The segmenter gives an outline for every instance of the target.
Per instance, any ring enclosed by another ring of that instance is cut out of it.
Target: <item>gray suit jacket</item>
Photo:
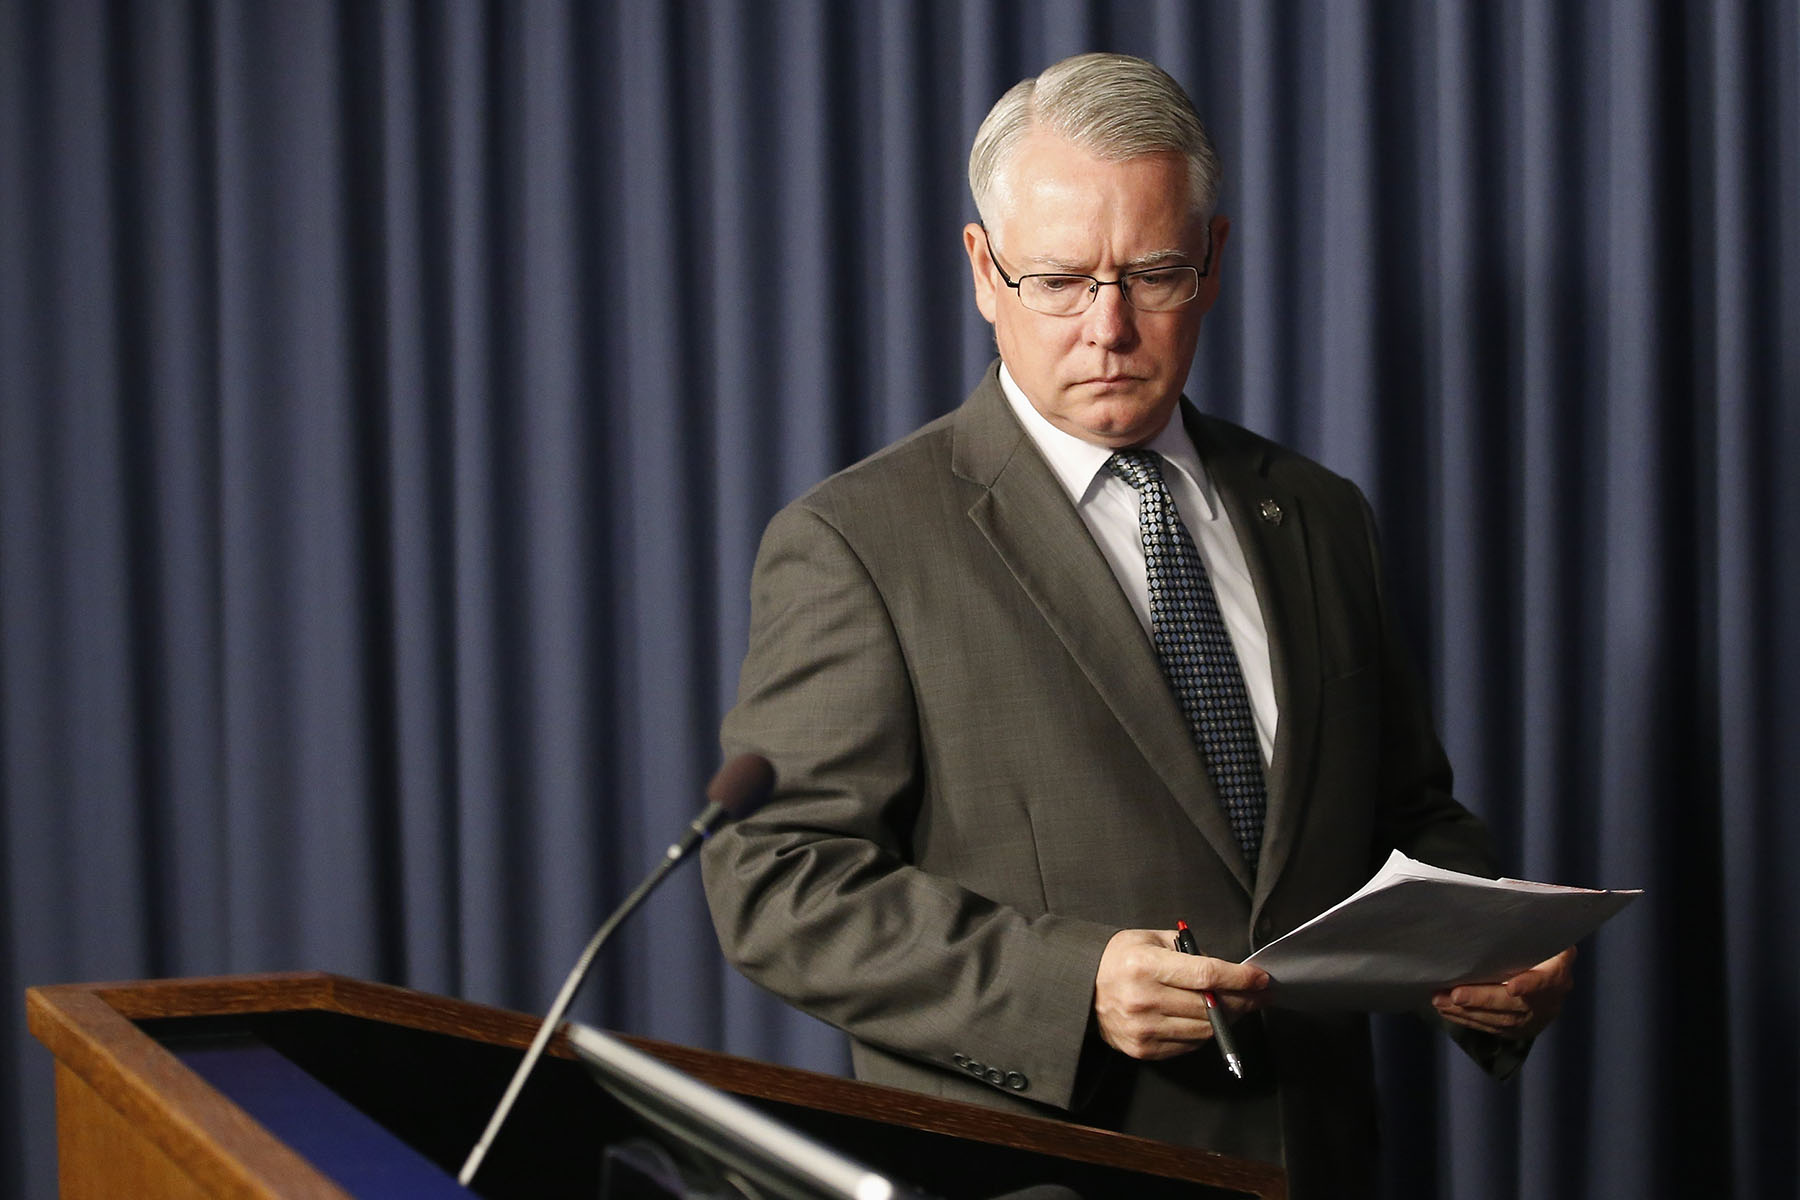
[[[726,752],[758,751],[776,764],[777,801],[713,839],[702,860],[716,927],[727,956],[754,980],[851,1034],[857,1074],[872,1080],[984,1103],[1066,1113],[1087,1123],[1287,1164],[1296,1196],[1317,1180],[1330,1195],[1355,1195],[1375,1164],[1372,1051],[1365,1017],[1266,1012],[1241,1024],[1253,1078],[1233,1081],[1212,1052],[1141,1064],[1103,1046],[1090,1028],[1095,971],[1107,939],[1120,928],[1168,928],[1185,918],[1206,953],[1236,961],[1360,887],[1392,848],[1454,869],[1489,871],[1485,831],[1450,795],[1450,771],[1386,613],[1371,515],[1356,487],[1314,463],[1183,403],[1182,415],[1242,541],[1269,634],[1279,709],[1261,865],[1251,878],[1148,638],[1074,507],[1012,414],[992,370],[962,408],[823,483],[771,521],[753,573],[751,637],[737,704],[723,726]]]

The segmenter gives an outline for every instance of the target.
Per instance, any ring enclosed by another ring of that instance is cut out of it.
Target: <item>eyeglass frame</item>
[[[982,229],[990,260],[1006,285],[1018,295],[1022,306],[1029,311],[1052,317],[1073,317],[1085,314],[1097,300],[1099,287],[1117,286],[1125,303],[1136,312],[1169,312],[1178,311],[1199,297],[1198,281],[1195,294],[1168,309],[1152,310],[1139,309],[1131,300],[1127,282],[1135,276],[1181,267],[1195,270],[1197,281],[1209,277],[1214,245],[1211,227],[1207,226],[1207,245],[1202,264],[1198,266],[1188,263],[1144,268],[1124,272],[1112,280],[1101,280],[1094,276],[1072,271],[1038,272],[1022,274],[1015,282],[999,262],[992,246],[991,235],[983,225]],[[1024,281],[1036,277],[1087,279],[1091,286],[1086,290],[1090,298],[1085,307],[1069,313],[1046,313],[1024,304],[1021,288]]]

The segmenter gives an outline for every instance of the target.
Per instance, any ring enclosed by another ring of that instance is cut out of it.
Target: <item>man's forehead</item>
[[[1172,217],[1146,220],[1119,219],[1099,222],[1075,219],[1066,211],[1025,206],[1002,214],[989,234],[1005,265],[1015,271],[1064,271],[1086,273],[1102,263],[1121,269],[1140,269],[1160,265],[1193,263],[1204,253],[1205,222],[1179,208]]]
[[[1025,239],[1025,250],[1014,253],[1015,265],[1040,271],[1085,273],[1098,264],[1094,252],[1057,252],[1051,248],[1038,253],[1029,245],[1030,239]],[[1183,245],[1168,245],[1119,257],[1105,255],[1117,268],[1133,270],[1165,265],[1190,263],[1196,253]]]
[[[1098,257],[1147,265],[1197,254],[1205,230],[1189,206],[1187,161],[1179,155],[1163,153],[1120,159],[1102,158],[1063,139],[1039,131],[1026,139],[1001,173],[1004,183],[990,233],[1005,254],[1049,269],[1089,265]]]

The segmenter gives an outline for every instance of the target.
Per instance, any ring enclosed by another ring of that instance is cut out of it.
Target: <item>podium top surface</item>
[[[328,1015],[484,1046],[523,1050],[534,1034],[538,1018],[465,1001],[321,972],[293,973],[44,986],[27,991],[29,1028],[65,1068],[212,1194],[337,1199],[351,1195],[192,1071],[145,1030],[185,1020],[302,1013]],[[1286,1174],[1276,1166],[1048,1119],[1022,1115],[644,1038],[623,1040],[720,1090],[833,1121],[854,1121],[908,1131],[1066,1161],[1072,1170],[1120,1170],[1144,1177],[1145,1184],[1187,1182],[1204,1194],[1284,1200]],[[550,1053],[568,1059],[572,1054],[559,1034]]]

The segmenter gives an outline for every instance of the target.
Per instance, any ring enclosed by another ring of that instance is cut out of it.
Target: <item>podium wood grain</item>
[[[524,1048],[535,1030],[535,1017],[411,990],[316,972],[37,987],[27,991],[29,1029],[56,1057],[60,1184],[65,1198],[137,1196],[152,1200],[216,1197],[345,1200],[347,1192],[192,1071],[136,1023],[167,1019],[303,1012],[326,1013],[488,1045]],[[716,1088],[744,1097],[1068,1161],[1194,1183],[1196,1192],[1284,1200],[1286,1186],[1281,1168],[1052,1120],[1018,1115],[777,1065],[639,1038],[623,1039]],[[550,1053],[568,1058],[568,1047],[558,1036]]]

